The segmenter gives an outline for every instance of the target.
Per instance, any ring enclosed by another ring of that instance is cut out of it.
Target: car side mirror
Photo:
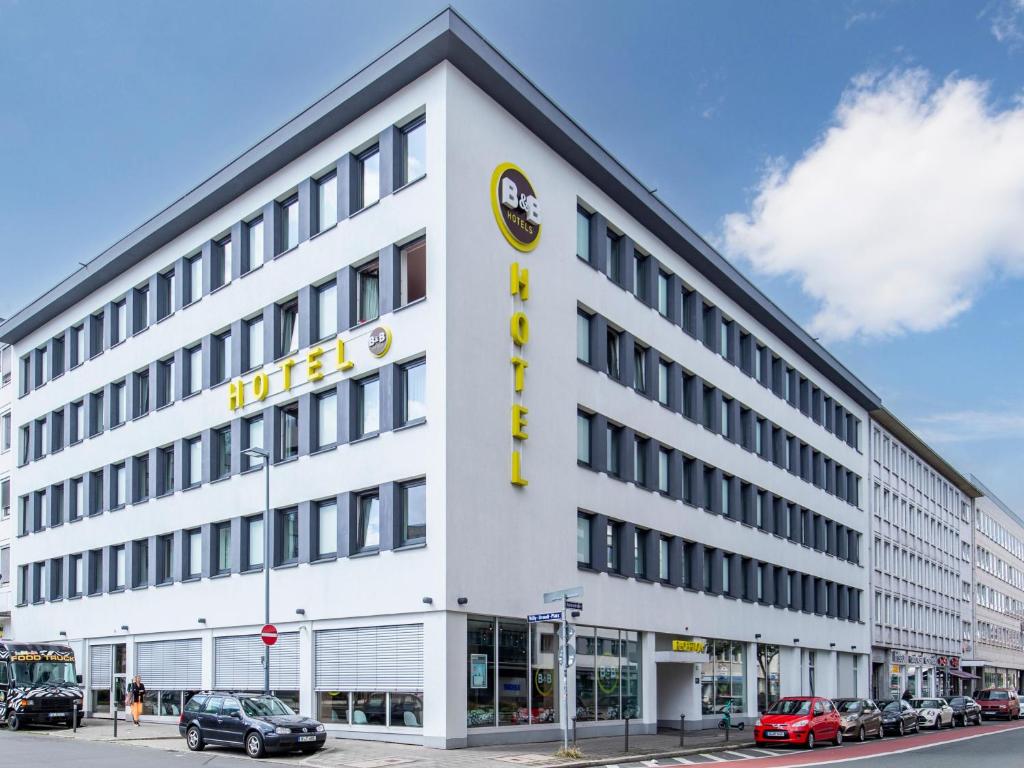
[[[230,717],[240,720],[242,719],[242,713],[239,711],[234,711],[230,713]]]
[[[76,676],[76,680],[77,684],[82,685],[83,683],[83,676],[80,674]]]

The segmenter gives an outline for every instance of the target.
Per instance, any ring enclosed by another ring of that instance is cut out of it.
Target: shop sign
[[[470,654],[470,689],[486,689],[488,686],[488,658],[486,654]]]
[[[908,663],[908,653],[901,651],[897,651],[893,650],[895,651],[891,651],[891,663],[894,665],[904,665]]]
[[[698,653],[702,654],[706,652],[706,641],[688,640],[674,639],[672,642],[672,651]]]
[[[901,670],[900,666],[895,664],[891,665],[891,674],[895,675],[899,675]]]
[[[542,698],[546,698],[552,695],[554,691],[554,682],[555,678],[553,670],[549,669],[536,669],[534,675],[534,687],[536,691]]]
[[[492,175],[491,186],[491,196],[492,208],[499,228],[506,240],[519,251],[526,252],[533,250],[539,242],[541,231],[541,214],[540,203],[533,186],[521,169],[512,163],[503,163],[497,167]]]
[[[957,657],[949,657],[948,661],[950,669],[960,669],[960,659]]]

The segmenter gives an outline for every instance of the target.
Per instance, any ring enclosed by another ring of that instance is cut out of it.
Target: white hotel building
[[[406,741],[440,747],[552,738],[562,718],[553,624],[527,624],[548,589],[584,587],[567,696],[581,736],[620,731],[626,715],[644,732],[664,723],[713,726],[726,700],[750,719],[778,694],[867,695],[870,666],[866,425],[879,399],[670,211],[452,11],[446,11],[1,326],[0,338],[14,346],[16,633],[21,640],[70,641],[78,651],[91,713],[109,713],[126,676],[141,674],[151,692],[150,715],[173,718],[188,691],[210,687],[261,688],[262,564],[271,562],[271,618],[283,636],[272,652],[272,687],[340,736]],[[252,445],[270,450],[271,552],[262,552],[263,472],[241,452]]]
[[[14,455],[12,448],[13,440],[12,411],[13,374],[12,370],[13,350],[9,345],[0,343],[0,638],[11,637],[11,623],[13,600],[11,541],[12,533],[11,473]]]

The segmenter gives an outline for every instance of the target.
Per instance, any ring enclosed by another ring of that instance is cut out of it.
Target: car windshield
[[[30,685],[34,686],[49,685],[76,684],[76,677],[74,664],[69,662],[34,661],[36,662],[16,662],[12,664],[12,670],[14,681],[20,685],[26,686]]]
[[[965,699],[961,697],[955,697],[950,700],[950,705],[958,705],[966,703]]]
[[[848,700],[844,701],[839,701],[835,703],[839,712],[845,713],[856,714],[862,712],[862,704],[860,701],[852,700]]]
[[[976,698],[980,700],[1008,700],[1009,697],[1007,691],[980,691]]]
[[[265,717],[272,716],[293,715],[294,713],[289,707],[276,697],[268,696],[260,696],[262,697],[242,698],[242,706],[247,716],[252,717]]]
[[[802,699],[780,699],[768,710],[768,714],[785,715],[804,715],[810,713],[810,700]]]
[[[901,705],[899,701],[892,701],[886,704],[883,711],[891,713],[899,713],[901,710]]]
[[[912,707],[919,709],[928,708],[940,708],[943,706],[943,702],[938,699],[913,699],[910,703]]]

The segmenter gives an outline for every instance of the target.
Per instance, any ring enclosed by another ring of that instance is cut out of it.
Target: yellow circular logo
[[[516,249],[523,252],[532,251],[538,244],[541,232],[541,212],[540,203],[533,185],[519,167],[511,163],[505,163],[498,166],[492,175],[491,184],[491,197],[492,209],[498,226],[506,240]]]

